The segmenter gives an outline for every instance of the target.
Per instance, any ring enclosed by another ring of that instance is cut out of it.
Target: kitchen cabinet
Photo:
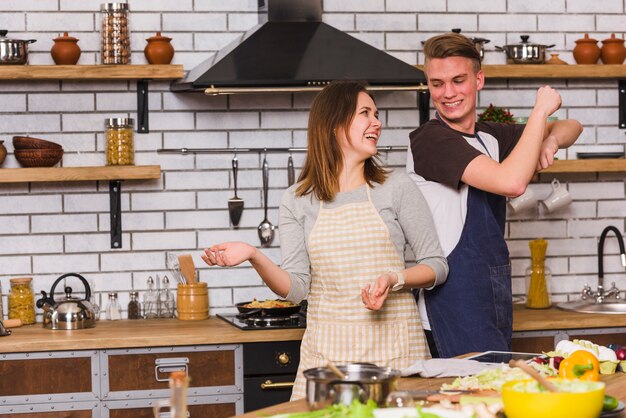
[[[169,398],[170,392],[168,380],[169,373],[176,370],[185,370],[191,379],[187,394],[190,413],[194,416],[228,417],[243,412],[243,349],[241,344],[225,344],[221,345],[203,345],[184,347],[161,347],[103,350],[95,350],[0,354],[0,417],[26,418],[30,416],[79,418],[86,417],[153,417],[152,408],[156,400]]]

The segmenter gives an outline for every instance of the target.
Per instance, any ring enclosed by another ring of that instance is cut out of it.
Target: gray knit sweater
[[[419,264],[423,264],[432,268],[436,276],[435,286],[445,282],[448,271],[447,263],[440,246],[428,206],[423,196],[413,181],[405,173],[392,173],[383,185],[375,184],[371,191],[372,202],[389,230],[391,238],[399,254],[405,261],[414,260]],[[280,234],[282,261],[281,267],[289,273],[291,280],[291,286],[287,299],[294,302],[299,302],[307,297],[311,280],[308,250],[308,240],[319,211],[319,201],[312,194],[297,198],[295,193],[297,183],[288,189],[283,196],[280,208],[279,230]],[[350,203],[367,201],[367,189],[365,185],[351,191],[338,193],[333,202],[324,202],[324,207],[333,208]],[[407,243],[414,256],[405,259],[405,248]]]

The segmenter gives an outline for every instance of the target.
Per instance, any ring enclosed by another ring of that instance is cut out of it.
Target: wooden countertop
[[[304,329],[295,329],[256,331],[243,331],[216,317],[212,317],[207,320],[199,321],[181,321],[176,319],[99,321],[95,328],[69,331],[43,329],[41,323],[12,329],[12,335],[0,338],[0,353],[96,349],[127,348],[241,343],[252,342],[301,340]],[[583,314],[556,309],[536,310],[525,309],[522,305],[514,305],[514,331],[553,330],[590,328],[602,328],[626,326],[626,315]]]
[[[253,342],[301,340],[304,329],[296,329],[252,331],[243,331],[214,316],[206,320],[196,321],[182,321],[177,319],[98,321],[95,328],[68,331],[44,329],[41,324],[13,328],[10,336],[0,337],[0,353],[49,351],[60,350],[75,350],[175,346],[217,344],[229,344]]]
[[[306,400],[302,399],[296,401],[284,403],[244,414],[239,416],[241,418],[266,417],[277,414],[285,413],[304,412],[312,410],[308,406]],[[417,377],[401,378],[398,385],[398,390],[438,390],[442,384],[451,382],[454,378],[431,378],[427,379]],[[606,383],[606,393],[615,397],[626,403],[626,374],[622,373],[616,373],[612,375],[603,375],[600,379]]]

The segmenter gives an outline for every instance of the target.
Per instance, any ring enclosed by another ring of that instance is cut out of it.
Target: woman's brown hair
[[[343,157],[340,145],[335,133],[342,128],[350,142],[349,131],[350,125],[355,115],[358,95],[362,92],[369,94],[364,83],[356,81],[333,81],[320,92],[313,101],[309,115],[308,128],[308,147],[306,160],[298,180],[299,184],[296,190],[296,196],[300,197],[312,193],[321,201],[332,201],[339,190],[338,178],[343,166]],[[364,174],[365,180],[370,187],[375,183],[382,184],[386,180],[388,173],[382,166],[377,156],[366,159],[364,166]]]

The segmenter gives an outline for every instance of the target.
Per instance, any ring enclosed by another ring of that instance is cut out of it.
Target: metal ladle
[[[268,219],[268,193],[269,171],[269,166],[266,159],[266,156],[264,156],[262,172],[263,180],[264,216],[263,220],[258,227],[258,232],[259,238],[263,247],[269,246],[273,240],[275,227]]]

